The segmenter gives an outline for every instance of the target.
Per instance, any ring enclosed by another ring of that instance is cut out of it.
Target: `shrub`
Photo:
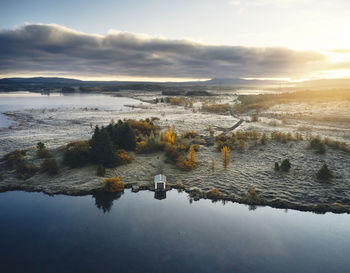
[[[106,171],[103,165],[102,164],[98,164],[96,173],[98,177],[99,176],[101,177],[105,176],[106,172]]]
[[[275,171],[279,171],[280,169],[279,163],[277,162],[275,162],[274,169]]]
[[[68,144],[65,149],[64,152],[64,162],[70,166],[72,168],[80,167],[86,165],[89,161],[89,145],[87,141],[79,141],[77,142],[73,142]]]
[[[319,137],[314,137],[310,139],[309,144],[309,148],[314,149],[316,153],[321,154],[325,154],[326,150],[325,145],[321,140]]]
[[[167,130],[167,132],[166,130],[162,136],[162,140],[167,143],[170,144],[175,144],[176,134],[173,130]]]
[[[165,146],[165,153],[167,157],[171,160],[175,162],[176,161],[177,161],[180,156],[180,154],[178,150],[177,150],[175,145],[167,144]]]
[[[290,133],[286,133],[275,131],[271,133],[271,139],[277,141],[284,143],[287,143],[287,141],[296,141],[297,139]]]
[[[324,180],[328,180],[333,177],[332,171],[330,170],[329,169],[327,165],[325,163],[319,170],[316,174],[317,179]]]
[[[339,203],[335,202],[331,205],[334,207],[338,209],[344,209],[345,207],[345,206]]]
[[[281,164],[280,169],[281,171],[288,172],[290,170],[291,166],[289,159],[284,159]]]
[[[252,188],[254,187],[250,185],[249,184],[248,189],[247,193],[248,191],[248,196],[251,198],[256,198],[257,196],[257,194],[254,188]]]
[[[42,162],[40,167],[41,167],[42,170],[48,172],[48,173],[54,175],[52,174],[57,174],[59,171],[58,165],[56,159],[54,158],[45,158],[43,162]]]
[[[177,189],[183,189],[184,187],[183,183],[181,182],[183,181],[178,181],[175,186]]]
[[[50,151],[47,148],[43,147],[45,148],[38,149],[36,152],[37,156],[40,158],[48,158],[52,157],[52,155]]]
[[[152,132],[154,133],[155,127],[152,121],[158,118],[150,118],[152,119],[147,118],[146,120],[142,120],[138,121],[133,119],[126,120],[124,123],[126,124],[134,131],[134,135],[151,136]],[[129,129],[124,129],[125,131],[121,133],[125,135],[123,136],[126,137],[125,133],[126,134],[130,134],[130,138],[133,133],[133,132],[129,131]],[[125,147],[120,147],[126,149],[128,149]]]
[[[15,150],[9,153],[10,154],[5,155],[6,165],[11,168],[17,167],[15,166],[23,161],[24,161],[24,156],[26,153],[25,151],[21,150]]]
[[[348,145],[344,142],[342,142],[334,140],[327,138],[325,138],[324,141],[325,144],[330,147],[337,150],[341,150],[346,152],[350,152],[350,149]]]
[[[129,156],[127,152],[126,151],[121,149],[122,150],[117,150],[116,153],[116,157],[119,159],[117,160],[119,164],[117,165],[122,164],[127,164],[132,162],[133,161],[133,157]]]
[[[214,199],[218,199],[221,195],[221,193],[218,189],[214,188],[210,189],[207,193],[207,196],[210,198]]]
[[[231,109],[232,111],[232,105],[228,104],[229,103],[221,104],[214,104],[216,103],[211,104],[207,104],[203,103],[202,108],[203,111],[211,112],[216,113],[225,113],[230,111]]]
[[[264,145],[267,143],[268,139],[268,137],[266,133],[263,133],[260,140],[260,143]]]
[[[148,140],[147,138],[146,147],[146,151],[150,153],[159,151],[161,147],[160,146],[159,142],[155,139],[153,138],[149,138]]]
[[[105,191],[108,192],[118,192],[123,190],[124,189],[124,185],[122,181],[121,181],[119,177],[112,177],[110,178],[106,178],[104,183],[105,187]]]
[[[18,177],[22,179],[27,179],[34,175],[35,174],[37,170],[35,166],[31,164],[29,164],[25,161],[24,156],[26,152],[22,150],[15,150],[15,151],[8,153],[10,154],[5,155],[6,165],[11,168],[15,168]]]
[[[44,143],[40,142],[38,142],[36,148],[37,146],[38,151],[39,150],[46,148]]]
[[[142,140],[143,141],[136,142],[136,151],[142,153],[140,152],[145,152],[147,147],[147,146],[146,142]]]
[[[251,122],[258,122],[258,115],[255,114],[251,116]]]
[[[28,164],[24,161],[22,161],[16,164],[16,168],[17,176],[22,179],[27,179],[31,177],[35,174],[37,170],[35,166],[31,164]]]
[[[245,141],[242,139],[240,139],[238,146],[238,148],[240,152],[244,152],[245,150]]]

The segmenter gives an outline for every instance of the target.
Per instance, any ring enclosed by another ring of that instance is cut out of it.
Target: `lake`
[[[87,94],[81,93],[53,93],[45,94],[24,91],[20,92],[16,92],[0,93],[0,127],[7,127],[12,123],[3,113],[7,111],[18,111],[32,109],[40,109],[61,108],[65,109],[78,108],[96,108],[104,110],[119,110],[126,109],[125,104],[131,105],[140,103],[140,101],[129,98],[121,97],[116,97],[104,94],[88,93]]]
[[[77,140],[86,139],[91,136],[91,126],[107,124],[113,119],[118,120],[123,113],[134,111],[128,106],[132,105],[147,104],[135,99],[124,97],[118,97],[106,94],[86,93],[71,93],[65,94],[59,93],[43,94],[23,91],[19,92],[0,93],[0,157],[9,152],[15,149],[24,149],[33,145],[40,141],[45,143],[49,148],[55,148]],[[10,115],[5,115],[6,111]]]
[[[319,215],[311,213],[262,207],[254,208],[244,205],[231,203],[213,202],[209,200],[191,201],[187,194],[172,190],[166,193],[166,198],[161,200],[155,199],[154,192],[146,191],[135,193],[127,190],[121,195],[102,195],[75,197],[60,195],[52,197],[40,193],[12,192],[0,193],[0,252],[1,272],[138,272],[307,272],[347,272],[350,266],[350,215],[338,215],[330,213]]]

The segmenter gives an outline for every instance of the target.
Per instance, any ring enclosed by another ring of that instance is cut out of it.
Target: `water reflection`
[[[154,198],[160,200],[166,199],[166,191],[155,191],[154,194]]]
[[[248,211],[248,206],[230,202],[213,202],[203,199],[189,204],[189,195],[173,190],[166,192],[166,201],[160,202],[154,199],[154,193],[149,191],[132,192],[127,188],[124,193],[110,194],[99,192],[93,193],[94,200],[89,196],[76,197],[60,195],[50,197],[41,193],[13,192],[0,193],[0,250],[1,272],[42,272],[59,273],[63,272],[108,273],[152,272],[157,273],[168,272],[179,273],[187,272],[216,273],[237,272],[243,273],[268,272],[349,272],[350,235],[349,215],[338,215],[329,213],[321,215],[291,210],[287,214],[282,210],[260,207],[255,211]],[[100,210],[110,213],[103,214]]]
[[[114,200],[118,200],[124,193],[124,192],[111,193],[101,192],[95,192],[95,193],[91,195],[95,198],[95,204],[97,208],[102,210],[105,213],[110,211],[113,205]]]

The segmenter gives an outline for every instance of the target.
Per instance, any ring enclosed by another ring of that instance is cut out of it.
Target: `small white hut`
[[[165,190],[166,184],[166,176],[161,174],[159,174],[155,176],[154,179],[155,186],[155,190]]]

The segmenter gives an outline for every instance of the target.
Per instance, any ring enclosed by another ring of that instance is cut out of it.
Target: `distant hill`
[[[282,87],[283,90],[328,89],[350,89],[350,79],[324,79],[307,81],[295,83],[291,82],[282,82],[274,80],[242,79],[213,79],[205,81],[177,82],[148,82],[126,81],[84,81],[75,79],[55,77],[35,77],[31,78],[6,78],[0,79],[0,91],[10,92],[11,91],[19,91],[23,90],[40,92],[45,91],[49,92],[63,90],[71,90],[85,92],[112,91],[126,90],[163,91],[176,91],[180,92],[189,91],[228,90],[243,88],[264,88],[279,89]]]
[[[32,78],[6,78],[0,79],[0,84],[8,84],[15,83],[13,84],[24,83],[38,83],[43,84],[41,83],[46,83],[53,84],[51,83],[58,84],[78,84],[84,82],[80,80],[66,78],[52,77],[34,77]]]
[[[107,85],[126,85],[133,84],[131,85],[143,84],[171,86],[177,86],[204,85],[250,85],[248,86],[254,85],[258,86],[273,85],[279,84],[279,81],[265,80],[257,80],[235,79],[213,79],[205,81],[197,81],[175,82],[152,82],[142,81],[144,82],[136,81],[84,81],[75,79],[54,77],[33,77],[31,78],[6,78],[0,79],[0,84],[48,84],[81,85],[94,85],[98,86]]]

